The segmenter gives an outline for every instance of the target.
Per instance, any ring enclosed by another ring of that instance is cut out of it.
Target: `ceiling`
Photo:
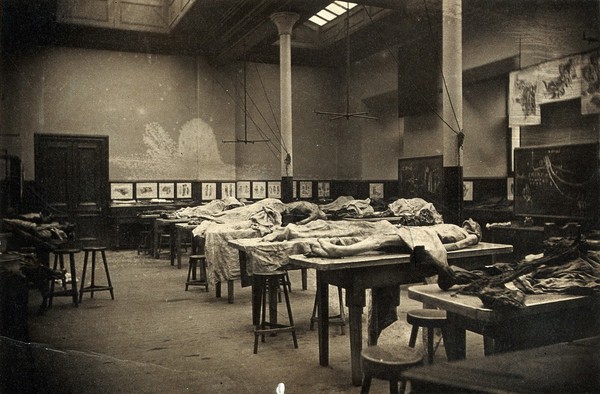
[[[312,29],[303,23],[333,0],[198,0],[167,33],[152,33],[57,23],[56,16],[57,0],[0,0],[2,8],[2,39],[4,51],[18,51],[29,46],[52,45],[151,53],[194,55],[203,55],[217,65],[243,59],[268,63],[279,63],[278,31],[270,19],[272,12],[291,11],[299,14],[300,18],[295,26],[292,39],[292,62],[297,65],[336,67],[345,64],[348,43],[352,62],[397,45],[404,45],[423,38],[438,46],[441,27],[441,0],[354,0],[359,6],[353,9],[349,39],[346,40],[345,18],[338,18],[339,22],[326,25],[327,29]],[[463,26],[485,23],[486,20],[509,17],[521,7],[535,7],[542,2],[559,4],[568,0],[462,0]]]
[[[214,63],[222,64],[240,59],[277,64],[279,57],[277,28],[270,20],[271,13],[282,11],[296,12],[300,17],[294,28],[292,58],[294,64],[313,66],[338,66],[344,64],[346,57],[346,44],[350,43],[350,53],[352,60],[358,60],[417,34],[428,32],[422,4],[429,4],[430,21],[438,19],[441,0],[373,0],[353,0],[360,5],[354,9],[351,18],[350,38],[346,40],[345,18],[339,18],[338,23],[327,24],[327,33],[303,25],[311,16],[329,4],[332,0],[228,0],[196,1],[176,25],[167,33],[152,33],[56,23],[56,0],[3,0],[2,5],[2,38],[4,51],[17,51],[30,46],[53,45],[166,54],[205,55]]]

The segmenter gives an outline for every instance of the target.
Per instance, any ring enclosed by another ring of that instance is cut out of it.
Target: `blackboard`
[[[399,197],[404,198],[421,198],[428,202],[433,203],[436,209],[441,212],[443,204],[443,155],[434,156],[407,158],[398,159],[399,193]]]
[[[516,148],[514,154],[515,181],[514,200],[514,211],[516,215],[523,216],[593,220],[597,219],[599,204],[599,147],[598,143],[585,144],[561,145]]]

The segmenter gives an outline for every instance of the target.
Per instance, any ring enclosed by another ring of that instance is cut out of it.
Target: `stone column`
[[[292,92],[291,69],[291,35],[293,26],[299,18],[299,14],[287,12],[279,12],[271,15],[271,20],[277,27],[279,35],[280,57],[280,89],[281,125],[281,165],[282,187],[282,201],[287,202],[292,200],[293,179],[292,128]]]
[[[442,0],[442,74],[444,78],[443,85],[443,118],[453,129],[452,131],[444,124],[443,138],[444,154],[444,204],[443,213],[445,221],[458,224],[462,219],[463,186],[462,181],[462,145],[463,135],[457,135],[456,132],[462,132],[463,122],[462,64],[462,0]]]

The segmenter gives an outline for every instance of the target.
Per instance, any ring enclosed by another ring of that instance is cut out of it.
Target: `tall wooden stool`
[[[341,335],[345,335],[345,328],[346,322],[342,294],[342,288],[339,286],[337,286],[338,290],[339,310],[340,311],[338,315],[329,316],[329,325],[335,325],[340,326]],[[314,330],[314,324],[318,322],[319,318],[317,315],[318,297],[318,290],[316,291],[312,314],[310,321],[310,331]]]
[[[288,289],[286,283],[286,271],[277,271],[265,273],[253,273],[253,286],[258,286],[258,298],[260,301],[260,312],[259,321],[254,330],[254,355],[258,350],[259,335],[263,343],[265,341],[265,335],[270,334],[274,335],[280,332],[291,332],[294,346],[294,348],[298,348],[296,333],[296,329],[294,325]],[[280,286],[282,287],[287,309],[289,324],[287,325],[277,323],[277,293]],[[269,322],[266,317],[267,293],[269,294]]]
[[[402,372],[412,367],[423,365],[423,354],[413,348],[402,346],[397,351],[391,352],[383,349],[378,346],[370,346],[363,349],[361,353],[361,364],[363,375],[361,394],[366,394],[369,392],[372,378],[375,378],[389,381],[390,394],[404,393],[404,381],[401,376]]]
[[[442,336],[444,336],[447,319],[446,315],[446,311],[437,309],[416,309],[407,312],[407,322],[412,325],[411,336],[410,335],[409,346],[413,349],[415,346],[416,340],[419,329],[420,326],[427,330],[427,349],[428,363],[432,365],[435,351],[434,346],[434,329],[439,328],[442,332]]]
[[[206,262],[205,255],[189,255],[189,267],[186,281],[185,286],[185,291],[188,291],[188,286],[204,286],[207,292],[209,291],[209,285],[207,275]],[[198,268],[199,270],[199,276],[198,273]]]
[[[62,249],[57,249],[52,252],[55,256],[54,260],[53,269],[56,270],[60,269],[63,272],[65,272],[65,265],[64,256],[68,254],[69,260],[69,270],[71,278],[70,280],[71,288],[68,288],[66,279],[63,275],[62,282],[62,290],[58,291],[55,290],[55,281],[51,280],[50,291],[48,298],[48,308],[52,307],[53,297],[56,296],[71,296],[73,300],[73,304],[76,308],[78,305],[77,290],[76,277],[77,279],[75,264],[75,255],[81,251],[80,249],[72,248],[66,248]]]
[[[81,285],[79,293],[79,302],[81,302],[84,292],[90,292],[90,298],[93,298],[95,291],[109,291],[112,299],[114,300],[114,295],[112,283],[110,277],[106,256],[105,251],[107,247],[101,246],[90,246],[83,248],[84,253],[84,262],[81,281]],[[107,285],[95,285],[96,252],[100,252],[107,280]],[[91,281],[90,286],[84,288],[89,255],[91,252]]]

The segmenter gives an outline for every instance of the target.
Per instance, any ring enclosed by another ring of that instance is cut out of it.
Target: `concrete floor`
[[[299,271],[291,271],[292,289],[291,302],[297,329],[299,349],[294,349],[290,334],[284,333],[260,343],[258,354],[253,354],[253,328],[251,324],[251,288],[243,288],[236,282],[234,304],[228,304],[225,289],[223,298],[215,298],[214,289],[207,293],[197,287],[184,292],[186,266],[180,270],[171,266],[166,258],[155,259],[129,251],[107,253],[116,299],[111,301],[109,292],[98,292],[92,300],[87,293],[78,309],[73,307],[68,297],[55,298],[53,307],[40,317],[35,313],[41,299],[35,291],[30,292],[29,332],[31,343],[17,342],[3,338],[0,342],[4,365],[8,364],[16,379],[4,385],[8,391],[39,393],[179,393],[188,392],[211,393],[274,393],[278,383],[285,383],[286,393],[359,393],[361,388],[351,385],[349,335],[341,335],[338,326],[330,329],[330,366],[318,366],[318,333],[309,329],[315,291],[314,272],[309,272],[309,290],[301,291]],[[408,343],[410,327],[405,321],[406,311],[422,306],[407,298],[407,291],[401,291],[400,320],[382,332],[379,344],[387,348]],[[480,336],[468,334],[468,357],[483,355]],[[388,392],[387,382],[373,380],[371,393]],[[331,310],[337,309],[337,292],[332,289]],[[436,354],[436,362],[444,362],[443,343]],[[104,274],[98,270],[97,284],[102,284]],[[366,327],[366,307],[363,319]],[[419,339],[417,347],[423,346]],[[83,261],[78,261],[79,270]]]

